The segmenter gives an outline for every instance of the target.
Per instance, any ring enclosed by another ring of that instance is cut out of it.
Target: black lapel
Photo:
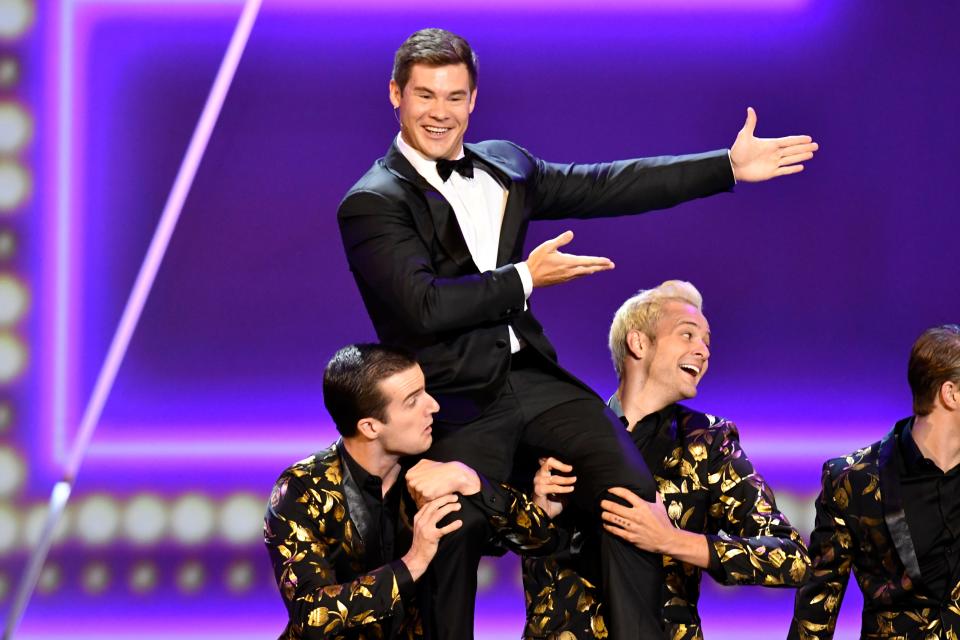
[[[470,254],[451,206],[442,195],[438,192],[420,175],[403,155],[394,141],[383,160],[386,168],[397,177],[414,185],[423,193],[440,243],[444,250],[461,269],[477,272],[478,270]]]
[[[486,168],[507,192],[507,200],[502,220],[497,257],[497,267],[513,262],[513,254],[516,247],[523,242],[520,232],[524,220],[523,209],[523,199],[518,195],[516,185],[523,178],[514,171],[506,160],[496,155],[481,152],[473,145],[465,145],[465,153],[469,153]]]
[[[900,485],[897,450],[902,432],[906,426],[914,418],[908,418],[897,423],[880,443],[878,458],[879,480],[884,517],[895,547],[909,577],[915,585],[921,585],[921,576],[918,561],[903,508]]]
[[[343,456],[342,451],[342,439],[337,442],[337,448],[340,455],[342,479],[345,499],[347,503],[348,516],[353,523],[359,539],[360,545],[358,552],[358,558],[363,556],[362,547],[372,528],[372,517],[365,503],[359,488]]]
[[[661,477],[675,477],[679,475],[680,465],[676,465],[673,469],[667,470],[664,464],[665,459],[681,444],[678,421],[681,410],[680,406],[675,406],[667,424],[656,433],[643,453],[644,458],[651,471],[658,475],[665,472]]]

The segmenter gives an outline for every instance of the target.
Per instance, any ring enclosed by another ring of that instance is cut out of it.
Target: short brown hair
[[[960,384],[960,325],[949,324],[930,328],[923,332],[913,345],[908,363],[908,380],[913,396],[913,411],[918,416],[928,415],[934,407],[937,394],[944,383],[950,381]]]
[[[324,404],[341,435],[351,437],[357,434],[357,423],[364,418],[374,418],[382,422],[387,422],[386,409],[389,400],[380,390],[380,381],[418,365],[414,356],[404,349],[378,344],[362,343],[347,346],[337,351],[328,363],[324,372],[323,387]]]
[[[446,30],[435,28],[426,28],[418,31],[409,36],[396,52],[394,62],[392,77],[402,92],[410,76],[410,71],[413,65],[422,64],[433,67],[462,64],[466,65],[470,77],[471,91],[477,87],[477,58],[466,39]]]

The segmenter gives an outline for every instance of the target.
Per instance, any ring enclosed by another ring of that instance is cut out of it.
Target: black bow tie
[[[436,169],[438,174],[445,183],[448,180],[454,170],[465,178],[473,178],[474,174],[474,168],[473,161],[470,157],[465,155],[462,159],[456,160],[438,159],[436,162]]]

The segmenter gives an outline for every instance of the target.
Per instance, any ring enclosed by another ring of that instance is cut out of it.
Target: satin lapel
[[[451,206],[444,197],[429,184],[413,167],[393,143],[384,158],[385,167],[397,177],[414,185],[424,194],[437,237],[445,252],[462,269],[477,272],[478,270],[470,254]]]
[[[895,547],[908,575],[915,585],[921,585],[921,576],[918,561],[903,508],[897,459],[897,450],[901,433],[910,419],[898,422],[892,431],[885,436],[880,445],[878,458],[879,480],[884,517]]]
[[[506,191],[506,201],[503,211],[497,257],[497,266],[502,266],[512,261],[514,252],[518,244],[522,244],[523,238],[519,235],[524,221],[522,199],[517,192],[517,186],[523,178],[515,172],[506,160],[495,155],[478,152],[474,145],[465,145],[465,152],[470,153],[474,159],[484,166]]]
[[[362,557],[363,546],[370,533],[372,526],[372,517],[364,501],[358,485],[350,472],[349,465],[345,463],[341,453],[340,457],[343,488],[348,511],[348,516],[353,523],[359,539],[358,557]],[[342,441],[337,441],[338,452],[342,446]]]

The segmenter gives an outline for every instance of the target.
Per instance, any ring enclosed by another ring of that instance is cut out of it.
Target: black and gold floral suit
[[[901,421],[880,441],[844,457],[828,460],[823,467],[821,492],[816,501],[816,526],[811,536],[810,549],[813,560],[811,579],[797,591],[790,639],[833,639],[837,618],[852,568],[864,598],[860,638],[896,640],[956,640],[960,634],[960,578],[948,584],[943,599],[934,597],[924,588],[915,547],[908,528],[901,494],[899,450],[901,436],[912,418]]]
[[[360,489],[336,444],[327,449],[293,465],[282,473],[272,492],[264,526],[264,536],[281,594],[290,618],[280,640],[422,638],[423,634],[413,580],[401,559],[372,568],[364,566],[364,541],[372,526]],[[482,479],[483,489],[474,500],[487,515],[498,538],[494,542],[521,553],[536,548],[547,549],[558,542],[557,532],[544,513],[522,494],[506,485],[492,486]],[[412,539],[412,508],[407,500],[402,500],[397,531],[397,548],[405,551]]]
[[[677,405],[671,405],[641,421],[655,420],[653,436],[638,445],[655,477],[668,515],[676,527],[707,535],[710,560],[709,574],[724,585],[744,584],[794,588],[807,578],[810,561],[800,534],[777,509],[773,493],[741,449],[737,427],[733,423]],[[574,533],[572,549],[547,558],[524,559],[524,581],[529,614],[524,635],[525,639],[578,640],[585,638],[606,638],[601,595],[591,582],[587,565],[588,549],[575,550],[582,536]],[[670,640],[702,639],[701,622],[697,609],[702,569],[664,556],[663,621]],[[622,415],[615,397],[610,408]]]

